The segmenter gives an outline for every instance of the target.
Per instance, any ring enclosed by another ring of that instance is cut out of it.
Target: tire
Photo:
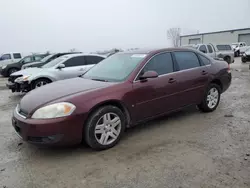
[[[220,101],[221,90],[220,86],[219,86],[216,84],[210,84],[207,89],[203,98],[202,102],[198,105],[197,105],[199,109],[203,112],[210,112],[214,111],[217,107]],[[216,91],[218,92],[217,99],[217,101],[215,96],[216,95],[214,95],[210,92],[214,92]],[[208,102],[209,98],[208,98],[210,95],[210,102]]]
[[[96,150],[103,150],[111,148],[117,144],[121,138],[124,132],[125,128],[125,116],[122,111],[118,108],[114,106],[108,105],[109,106],[105,106],[101,107],[92,113],[88,119],[86,124],[83,130],[83,138],[84,138],[87,145]],[[111,121],[114,120],[113,125],[112,124],[107,122],[111,120]],[[116,123],[121,122],[118,124]]]
[[[237,57],[241,56],[240,55],[240,51],[237,51]]]
[[[242,59],[242,63],[246,63],[247,62],[247,58],[243,57],[242,57],[241,61]]]
[[[14,68],[12,68],[8,70],[8,74],[7,77],[11,75],[13,73],[18,71],[18,69]]]
[[[35,80],[32,84],[32,89],[34,89],[42,86],[47,84],[51,83],[51,80],[44,78],[39,79]]]
[[[231,62],[231,58],[228,56],[227,55],[224,59],[229,65]]]

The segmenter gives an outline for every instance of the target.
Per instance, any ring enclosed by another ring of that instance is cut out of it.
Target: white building
[[[202,33],[189,35],[185,35],[181,36],[180,41],[180,45],[194,44],[205,43],[224,44],[229,44],[237,42],[246,42],[247,45],[250,45],[250,28],[245,28],[241,29],[237,29],[231,30],[221,31],[206,33]]]

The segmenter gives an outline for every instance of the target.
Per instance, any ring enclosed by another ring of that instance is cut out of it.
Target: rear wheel
[[[108,105],[110,106],[105,106],[98,109],[90,116],[84,128],[83,135],[83,137],[88,145],[92,148],[98,150],[103,150],[108,149],[116,145],[119,141],[125,129],[125,117],[122,111],[118,108],[114,106]]]
[[[245,63],[247,62],[247,58],[243,56],[242,58],[242,62]]]
[[[237,51],[237,57],[241,56],[240,55],[240,51]]]
[[[214,111],[217,107],[219,103],[220,99],[221,89],[217,84],[210,84],[204,96],[203,100],[198,106],[199,109],[204,112],[210,112]]]
[[[44,78],[40,78],[42,79],[38,79],[34,81],[32,85],[32,89],[34,89],[40,87],[41,87],[50,83],[51,83],[51,80]]]

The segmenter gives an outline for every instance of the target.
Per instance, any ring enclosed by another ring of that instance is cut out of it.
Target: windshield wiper
[[[96,79],[92,78],[94,79],[90,79],[96,81],[109,82],[107,80],[103,79],[98,79],[94,78]]]

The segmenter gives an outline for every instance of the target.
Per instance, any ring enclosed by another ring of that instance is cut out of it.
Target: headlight
[[[2,69],[4,69],[8,66],[6,65],[4,65],[3,64]]]
[[[72,104],[67,102],[60,102],[62,103],[57,103],[42,107],[35,111],[33,115],[32,116],[33,119],[45,119],[56,118],[63,117],[71,115],[76,108],[75,105]]]
[[[246,53],[244,53],[243,56],[246,56]]]
[[[27,79],[30,78],[31,75],[24,75],[26,76],[19,77],[15,79],[15,82],[20,82],[25,81],[29,80]]]

